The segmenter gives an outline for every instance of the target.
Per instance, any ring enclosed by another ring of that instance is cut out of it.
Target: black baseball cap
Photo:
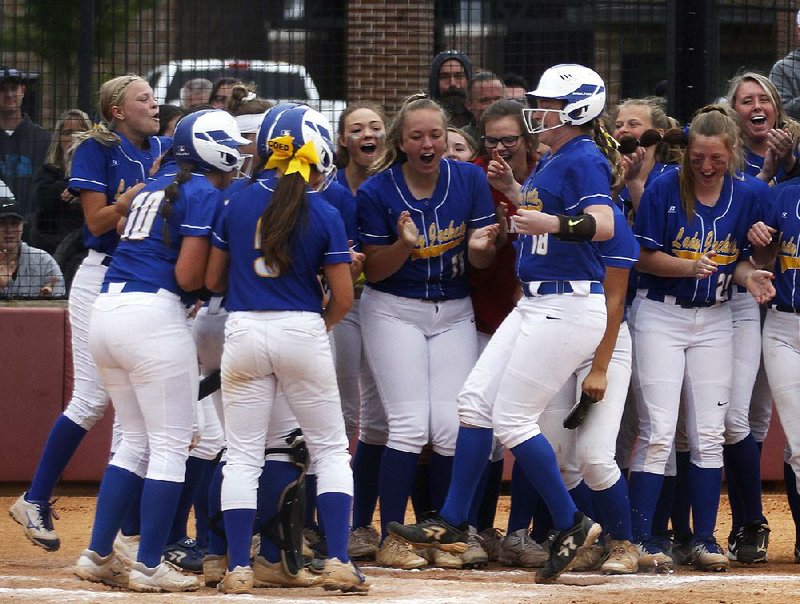
[[[23,80],[21,72],[15,68],[3,66],[0,69],[0,82],[3,82],[7,80],[12,80],[17,82],[21,84]]]
[[[24,221],[24,217],[21,209],[9,187],[2,181],[0,181],[0,219],[10,217],[16,217]]]

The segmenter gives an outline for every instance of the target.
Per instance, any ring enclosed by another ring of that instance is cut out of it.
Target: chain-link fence
[[[68,278],[80,253],[80,205],[62,189],[66,187],[53,149],[69,138],[63,132],[79,128],[80,118],[64,123],[58,119],[67,109],[80,109],[95,118],[96,90],[104,80],[127,72],[145,75],[162,103],[180,104],[182,87],[193,79],[214,82],[225,75],[254,83],[260,96],[271,99],[301,99],[335,118],[348,101],[369,100],[383,104],[390,116],[407,94],[429,90],[431,58],[443,49],[458,49],[470,58],[474,73],[487,70],[501,75],[518,74],[531,88],[545,68],[558,62],[578,62],[594,67],[606,80],[610,102],[658,93],[669,98],[670,113],[685,120],[696,107],[724,93],[728,79],[745,68],[767,73],[774,62],[792,49],[796,41],[796,2],[785,0],[485,0],[418,0],[376,2],[369,0],[239,0],[235,3],[216,0],[5,0],[0,3],[1,65],[16,69],[25,94],[16,99],[3,80],[1,116],[5,132],[0,132],[0,178],[7,182],[25,213],[25,239],[55,255]],[[42,127],[21,144],[12,114],[18,101],[23,112]]]

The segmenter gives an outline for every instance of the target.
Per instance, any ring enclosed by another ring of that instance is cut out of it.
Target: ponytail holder
[[[284,175],[299,173],[307,184],[310,179],[310,167],[320,162],[316,149],[310,140],[295,151],[292,136],[287,135],[269,139],[267,146],[271,154],[264,169],[271,169],[276,168]]]
[[[250,102],[256,99],[257,97],[256,93],[252,91],[251,91],[241,100],[244,102]]]
[[[603,126],[599,126],[600,132],[606,142],[606,146],[613,149],[619,149],[620,146],[618,141],[611,136],[608,132]]]

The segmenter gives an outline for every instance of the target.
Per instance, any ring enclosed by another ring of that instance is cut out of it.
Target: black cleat
[[[468,531],[466,526],[462,529],[454,526],[439,516],[432,516],[414,524],[404,525],[393,521],[387,525],[388,532],[414,547],[432,547],[455,554],[463,554],[467,548]]]
[[[770,529],[766,522],[760,522],[741,527],[736,533],[729,537],[728,550],[727,556],[729,560],[736,561],[743,563],[766,563],[768,558],[767,553]]]
[[[552,543],[551,554],[544,567],[537,571],[535,578],[536,583],[551,583],[562,573],[568,570],[575,561],[579,549],[593,545],[602,533],[602,527],[581,512],[577,512],[575,516],[576,524],[566,531],[556,532]]]

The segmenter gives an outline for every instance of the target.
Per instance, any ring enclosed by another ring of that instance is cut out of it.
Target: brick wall
[[[383,103],[388,114],[394,114],[403,98],[415,92],[423,91],[427,92],[430,61],[434,55],[434,0],[416,0],[383,2],[372,0],[351,0],[348,5],[347,30],[347,55],[346,76],[348,83],[347,97],[350,101],[367,100]]]

